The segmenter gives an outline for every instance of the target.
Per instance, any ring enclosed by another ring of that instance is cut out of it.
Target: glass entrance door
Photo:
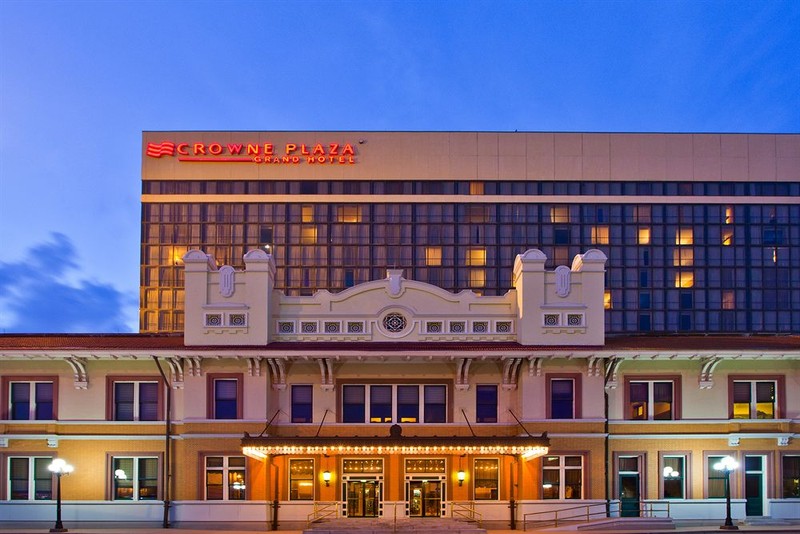
[[[619,487],[621,506],[621,517],[638,517],[640,513],[639,473],[620,473],[619,478]]]
[[[409,505],[409,515],[412,517],[437,517],[441,516],[442,485],[441,481],[435,480],[412,480],[408,482],[407,491],[407,497]]]
[[[380,496],[379,483],[375,480],[352,480],[347,482],[347,517],[378,517]]]

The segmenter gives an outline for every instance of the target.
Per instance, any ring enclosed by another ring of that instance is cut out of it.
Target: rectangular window
[[[733,244],[733,230],[731,229],[723,229],[721,234],[722,238],[722,245],[725,246],[729,246]]]
[[[485,248],[478,248],[474,247],[467,249],[466,254],[466,260],[465,264],[468,266],[486,266],[486,252]]]
[[[8,500],[52,500],[55,496],[53,490],[53,473],[49,471],[48,466],[53,462],[53,457],[8,457]]]
[[[293,423],[311,423],[313,412],[313,387],[310,385],[292,385],[291,392],[291,419]]]
[[[397,387],[397,405],[398,421],[401,423],[414,423],[419,421],[419,386],[412,386],[402,385]]]
[[[683,271],[675,273],[675,288],[690,288],[694,286],[694,273],[692,272]]]
[[[484,182],[469,182],[469,195],[484,195]]]
[[[551,455],[543,457],[542,463],[543,499],[581,499],[583,484],[582,456],[561,456]]]
[[[628,399],[627,420],[671,420],[676,418],[674,412],[674,381],[668,381],[630,380],[626,378]]]
[[[725,209],[724,223],[727,224],[732,224],[734,221],[734,210],[733,206],[726,206]]]
[[[550,401],[551,409],[550,418],[555,419],[571,419],[575,418],[575,380],[566,378],[550,379]]]
[[[638,245],[649,245],[651,241],[651,232],[649,227],[640,227],[638,230]]]
[[[550,212],[550,223],[566,223],[570,222],[569,206],[563,205],[559,205],[557,206],[552,206]]]
[[[723,471],[715,469],[714,466],[720,462],[725,457],[721,455],[717,456],[707,456],[706,461],[707,489],[707,498],[725,498],[725,477]]]
[[[663,456],[661,469],[662,487],[662,494],[664,499],[681,499],[685,498],[685,468],[686,460],[684,456]]]
[[[370,399],[370,422],[379,423],[392,422],[392,409],[393,405],[392,396],[392,385],[373,385],[369,387]]]
[[[16,420],[54,420],[54,383],[50,381],[9,381],[9,419]]]
[[[301,244],[311,245],[316,244],[317,238],[317,230],[316,226],[305,225],[301,227],[301,233],[300,240]]]
[[[209,379],[212,386],[212,410],[210,416],[211,419],[241,419],[240,392],[241,383],[239,378],[219,377],[219,378],[209,375]]]
[[[693,266],[693,248],[676,248],[673,252],[673,266]]]
[[[776,418],[777,407],[776,382],[771,380],[767,381],[759,381],[733,380],[733,399],[732,414],[734,419],[772,419]]]
[[[289,459],[289,500],[295,500],[310,501],[314,499],[314,463],[313,459]]]
[[[442,251],[441,247],[435,246],[430,246],[425,248],[425,260],[427,266],[441,266],[442,262]]]
[[[485,270],[483,269],[469,269],[469,286],[473,288],[481,288],[485,286],[486,279]]]
[[[731,310],[735,309],[735,291],[731,290],[723,290],[722,293],[722,299],[721,301],[722,305],[722,309],[727,310]]]
[[[498,500],[499,496],[499,460],[495,458],[487,459],[478,458],[474,460],[474,490],[475,500]]]
[[[311,205],[303,205],[302,207],[301,222],[305,223],[314,222],[314,207]]]
[[[344,385],[342,391],[343,413],[342,422],[347,423],[363,423],[365,420],[365,386],[361,385]]]
[[[782,484],[783,498],[800,498],[800,456],[791,456],[787,455],[782,458]]]
[[[604,309],[608,310],[613,308],[612,292],[609,290],[605,290],[604,293]]]
[[[498,389],[496,385],[477,385],[476,390],[476,422],[481,423],[497,423],[498,396]]]
[[[424,388],[424,423],[442,423],[446,422],[447,401],[446,396],[446,386],[442,385],[426,385]]]
[[[593,226],[591,229],[591,244],[609,244],[609,226]]]
[[[206,500],[246,500],[246,458],[242,456],[208,456],[206,460]]]
[[[676,230],[676,239],[675,243],[678,245],[693,245],[693,229],[690,227],[681,227]]]
[[[113,413],[113,420],[120,421],[157,421],[161,419],[159,405],[159,381],[113,381],[112,393]]]
[[[129,501],[152,500],[158,500],[158,487],[159,459],[155,457],[112,457],[112,466],[113,485],[112,490],[112,500],[125,500]]]
[[[358,223],[362,221],[361,210],[361,206],[357,205],[349,205],[345,206],[339,206],[337,209],[337,221],[347,223]]]

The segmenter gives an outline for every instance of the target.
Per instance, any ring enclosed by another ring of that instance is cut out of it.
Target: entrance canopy
[[[400,425],[393,425],[390,430],[390,435],[382,437],[338,436],[306,436],[298,437],[276,436],[251,436],[246,432],[242,441],[243,454],[256,458],[263,459],[270,455],[319,454],[328,455],[351,454],[451,454],[455,455],[502,454],[521,455],[525,460],[548,454],[549,442],[546,433],[540,436],[402,436]]]

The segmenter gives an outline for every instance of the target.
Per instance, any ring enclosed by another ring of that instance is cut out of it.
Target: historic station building
[[[719,520],[725,516],[724,476],[714,467],[727,455],[739,461],[730,478],[734,517],[765,516],[800,519],[800,223],[800,135],[271,132],[152,132],[143,140],[142,334],[0,335],[0,520],[49,521],[54,515],[55,477],[46,467],[57,457],[75,466],[62,481],[65,520],[261,521],[270,528],[297,528],[318,517],[374,518],[455,516],[505,528],[550,519],[554,510],[583,506],[589,513]]]

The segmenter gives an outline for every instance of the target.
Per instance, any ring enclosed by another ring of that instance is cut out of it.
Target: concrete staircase
[[[451,534],[486,534],[486,530],[466,522],[445,518],[404,518],[395,520],[391,519],[370,519],[338,518],[340,519],[325,520],[312,524],[310,528],[303,530],[304,534],[383,534],[399,532],[409,532],[415,534],[440,534],[444,532]]]

